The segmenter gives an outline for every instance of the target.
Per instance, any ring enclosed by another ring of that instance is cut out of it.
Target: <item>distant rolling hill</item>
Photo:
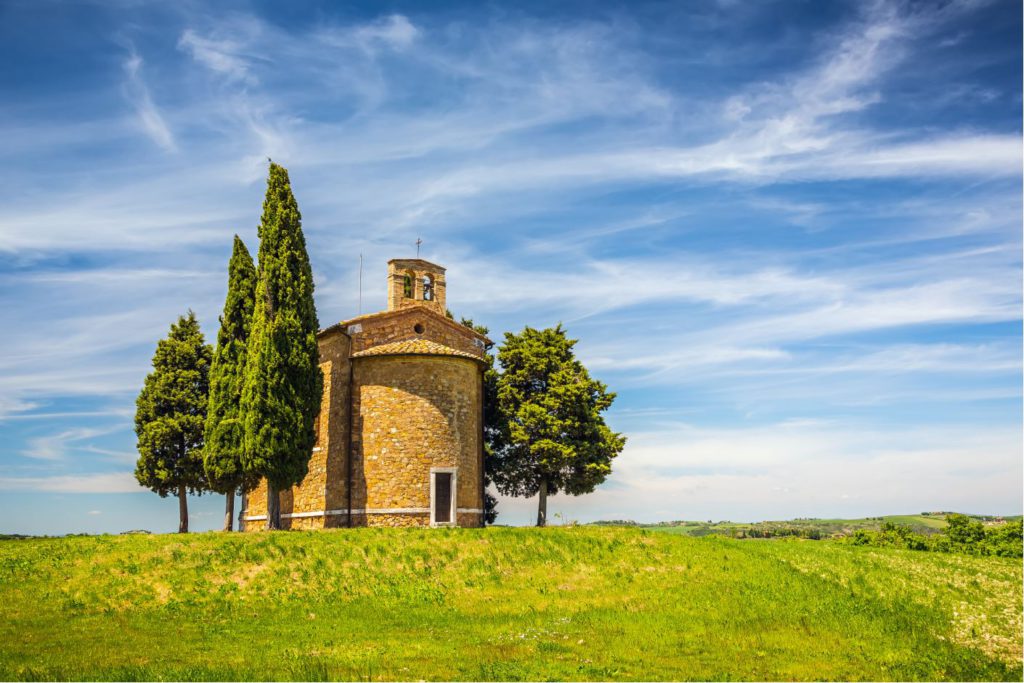
[[[907,526],[917,533],[932,534],[940,532],[946,525],[946,516],[953,513],[944,511],[909,515],[890,515],[857,519],[837,519],[803,518],[781,521],[766,521],[750,523],[725,521],[694,521],[682,520],[647,524],[621,520],[596,522],[595,525],[617,525],[632,526],[691,536],[723,535],[732,536],[774,536],[797,535],[805,537],[833,538],[849,535],[859,529],[877,530],[886,522]],[[1020,519],[1021,515],[1002,516],[980,515],[967,515],[986,523],[997,523]]]

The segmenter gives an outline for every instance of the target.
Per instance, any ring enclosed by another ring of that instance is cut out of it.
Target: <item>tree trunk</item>
[[[233,530],[233,524],[234,504],[235,492],[232,488],[226,495],[226,500],[224,530],[229,532]]]
[[[277,489],[268,480],[267,485],[267,524],[266,528],[269,530],[281,530],[280,515],[280,501]]]
[[[542,480],[540,484],[539,493],[539,500],[537,524],[538,527],[546,527],[547,507],[548,484],[546,480]]]
[[[189,520],[188,516],[187,499],[186,489],[185,485],[180,485],[178,490],[179,506],[179,533],[188,533],[188,524]]]

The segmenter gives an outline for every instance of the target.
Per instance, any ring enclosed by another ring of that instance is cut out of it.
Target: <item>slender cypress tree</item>
[[[291,189],[287,170],[271,162],[259,234],[260,241],[254,312],[249,338],[247,368],[241,403],[244,426],[243,464],[246,472],[267,480],[267,529],[280,529],[279,491],[298,483],[306,474],[315,437],[313,424],[320,407],[322,386],[317,339],[318,324],[313,297],[313,278],[301,225],[301,216]]]
[[[236,490],[246,491],[252,489],[259,479],[247,474],[242,466],[243,426],[240,416],[240,404],[247,361],[249,334],[253,312],[256,283],[256,270],[252,259],[242,240],[236,234],[228,271],[228,290],[218,333],[217,346],[210,369],[210,396],[205,431],[204,462],[207,479],[212,490],[226,495],[224,531],[233,530],[234,499]]]
[[[179,533],[188,532],[187,492],[200,493],[206,488],[202,456],[204,426],[208,404],[209,376],[212,348],[205,342],[194,313],[190,311],[173,325],[167,338],[159,342],[153,359],[153,372],[147,376],[137,401],[135,424],[139,455],[135,475],[138,481],[163,497],[173,493],[179,498]]]

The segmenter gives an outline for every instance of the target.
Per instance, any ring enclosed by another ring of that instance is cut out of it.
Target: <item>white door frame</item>
[[[457,519],[456,515],[457,509],[457,467],[430,467],[430,527],[457,526]],[[451,522],[437,522],[435,519],[436,508],[435,503],[435,473],[449,473],[452,475],[451,480],[450,513],[449,518]]]

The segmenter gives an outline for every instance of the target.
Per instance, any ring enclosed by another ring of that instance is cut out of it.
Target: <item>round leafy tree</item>
[[[615,396],[604,384],[590,377],[585,367],[573,355],[574,340],[568,339],[562,327],[558,327],[539,330],[527,327],[519,334],[507,333],[497,355],[502,371],[497,379],[497,425],[488,436],[492,450],[490,475],[501,494],[517,496],[539,496],[537,525],[546,526],[548,495],[560,492],[576,495],[592,492],[611,472],[611,461],[624,449],[625,437],[609,430],[600,414],[612,405]]]
[[[165,497],[169,494],[177,495],[179,502],[179,532],[188,532],[187,492],[200,493],[206,488],[202,454],[208,400],[209,378],[212,349],[205,342],[194,313],[190,311],[173,325],[167,338],[159,342],[153,359],[153,371],[145,379],[143,388],[136,402],[135,429],[138,439],[139,455],[135,475],[140,484]]]

